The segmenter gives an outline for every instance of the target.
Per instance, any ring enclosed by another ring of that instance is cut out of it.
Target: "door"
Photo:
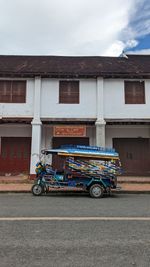
[[[150,175],[150,139],[146,138],[114,138],[113,141],[113,145],[115,149],[119,152],[122,165],[124,172],[125,175],[140,175],[138,176],[145,175]]]
[[[1,140],[1,145],[0,164],[0,174],[3,175],[7,173],[11,173],[9,174],[14,175],[21,173],[29,173],[30,165],[31,142],[31,138],[25,137],[2,137]]]
[[[82,138],[78,137],[74,138],[70,137],[53,137],[53,148],[58,148],[62,145],[70,145],[68,144],[77,145],[87,145],[88,147],[89,143],[89,138],[85,137]],[[64,162],[64,158],[56,155],[53,155],[52,162],[52,164],[53,168],[57,170],[58,171],[63,171]]]

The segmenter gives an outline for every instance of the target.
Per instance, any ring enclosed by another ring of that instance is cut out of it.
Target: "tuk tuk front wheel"
[[[101,186],[98,184],[94,184],[90,187],[89,192],[90,196],[93,198],[99,198],[103,197],[104,190],[103,190],[102,186]]]
[[[38,184],[34,184],[31,189],[31,191],[34,196],[38,196],[42,195],[43,191],[43,187],[42,186]]]

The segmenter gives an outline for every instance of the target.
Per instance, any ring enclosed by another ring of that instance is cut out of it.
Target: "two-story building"
[[[114,147],[119,151],[125,174],[132,175],[150,175],[150,56],[146,55],[129,55],[128,58],[118,57],[73,57],[51,56],[0,56],[0,173],[3,174],[27,173],[34,174],[35,164],[39,158],[41,148],[56,148],[63,144],[78,144]],[[52,162],[54,167],[58,170],[62,168],[62,162],[53,156]]]

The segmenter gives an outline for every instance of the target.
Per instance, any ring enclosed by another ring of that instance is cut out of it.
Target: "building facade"
[[[125,175],[150,175],[150,56],[132,56],[127,58],[99,57],[71,57],[37,56],[0,56],[0,174],[11,174],[28,173],[32,176],[42,148],[55,148],[65,144],[77,144],[115,147],[120,154],[121,159]],[[62,161],[54,156],[50,159],[55,169],[62,170]]]

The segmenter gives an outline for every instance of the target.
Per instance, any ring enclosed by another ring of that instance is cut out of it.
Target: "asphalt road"
[[[118,195],[111,197],[105,197],[101,199],[92,199],[87,196],[63,196],[65,195],[56,196],[52,195],[39,197],[34,197],[29,194],[0,194],[0,267],[36,267],[34,266],[55,267],[78,267],[82,266],[89,267],[95,266],[108,267],[126,267],[131,266],[150,267],[150,195],[130,195]]]

